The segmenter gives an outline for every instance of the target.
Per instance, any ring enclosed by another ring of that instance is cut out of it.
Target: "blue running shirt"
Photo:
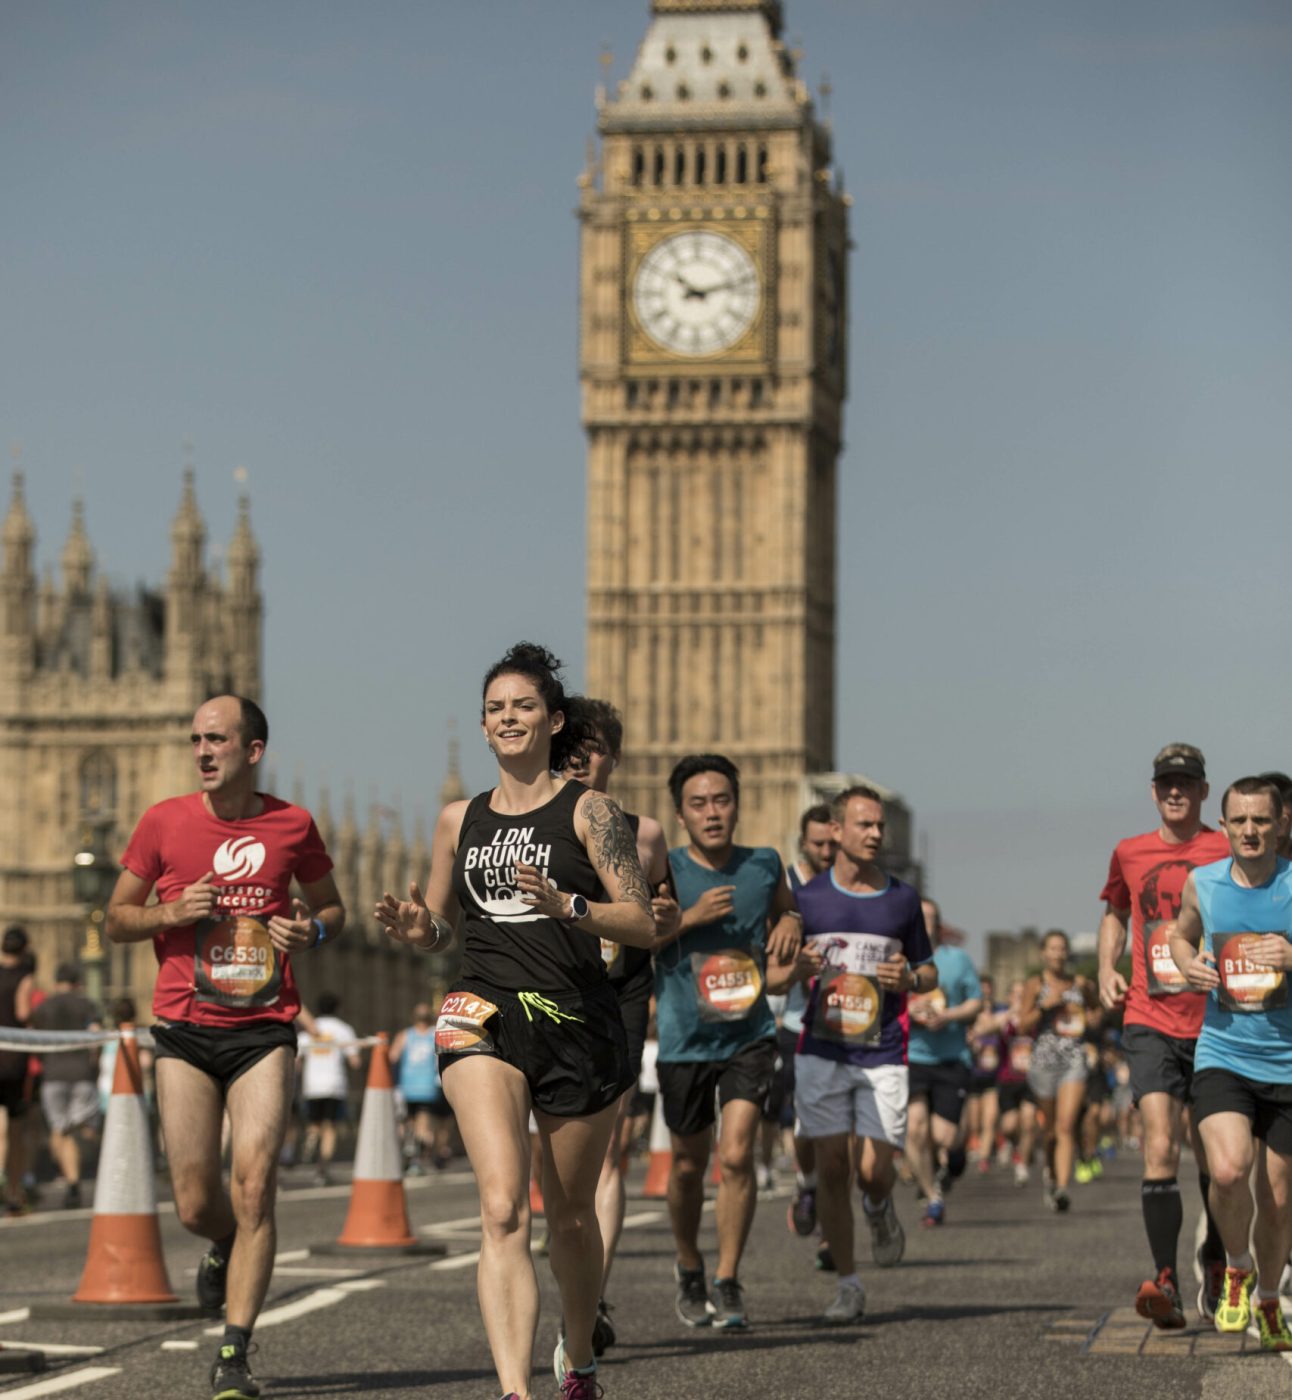
[[[399,1067],[399,1087],[407,1102],[430,1102],[440,1097],[442,1091],[435,1049],[435,1029],[433,1025],[425,1032],[412,1027],[406,1031]]]
[[[944,944],[933,950],[933,961],[938,971],[938,987],[916,1000],[938,1010],[952,1009],[981,996],[981,980],[971,958],[962,948]],[[911,1007],[908,1055],[909,1063],[927,1065],[953,1063],[972,1065],[973,1059],[967,1043],[968,1023],[962,1021],[949,1024],[936,1031],[925,1028],[919,1021],[919,1007]]]
[[[933,957],[916,889],[890,876],[883,890],[865,895],[841,890],[831,869],[805,885],[796,895],[804,922],[804,939],[823,952],[825,963],[821,975],[811,980],[798,1052],[865,1067],[907,1064],[907,993],[883,993],[875,976],[875,966],[902,952],[913,967],[927,962]]]
[[[796,1035],[800,1034],[803,1026],[803,1017],[807,1004],[807,987],[803,982],[795,982],[789,990],[781,1017],[782,1028]],[[796,896],[805,883],[796,865],[791,865],[787,872],[790,887]]]
[[[683,847],[670,851],[669,861],[681,909],[694,905],[707,889],[733,884],[733,912],[718,922],[690,930],[656,955],[654,972],[660,1063],[709,1063],[726,1061],[754,1042],[775,1036],[775,1022],[765,991],[766,945],[769,915],[777,891],[785,879],[779,855],[773,848],[736,847],[727,865],[717,871],[696,862]]]
[[[1280,857],[1272,879],[1255,890],[1236,884],[1232,874],[1232,858],[1195,868],[1193,875],[1204,928],[1204,947],[1213,953],[1222,986],[1208,993],[1203,1024],[1195,1056],[1195,1070],[1218,1068],[1261,1083],[1292,1083],[1292,1016],[1286,971],[1255,966],[1244,957],[1243,936],[1273,933],[1292,938],[1292,864]]]

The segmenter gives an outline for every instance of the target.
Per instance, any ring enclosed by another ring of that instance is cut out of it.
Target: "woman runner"
[[[1046,1168],[1044,1198],[1049,1208],[1062,1213],[1071,1205],[1068,1193],[1077,1152],[1077,1133],[1086,1091],[1088,1068],[1084,1046],[1087,1028],[1099,1022],[1098,996],[1092,983],[1069,970],[1069,940],[1064,932],[1052,929],[1042,942],[1043,971],[1028,980],[1024,992],[1019,1031],[1036,1036],[1027,1078],[1044,1121]]]
[[[613,800],[553,773],[590,735],[569,722],[558,662],[545,648],[521,642],[488,671],[483,686],[482,730],[499,766],[497,786],[471,800],[448,804],[436,823],[426,894],[413,884],[405,901],[385,893],[374,913],[391,936],[430,952],[451,946],[458,911],[465,917],[461,974],[441,1006],[435,1032],[441,1077],[476,1178],[481,1202],[482,1241],[477,1281],[479,1304],[505,1400],[527,1400],[540,1297],[530,1250],[528,1118],[532,1108],[542,1139],[544,1204],[551,1235],[551,1265],[559,1288],[565,1329],[552,1361],[563,1400],[593,1400],[601,1395],[591,1343],[604,1259],[594,1208],[597,1180],[622,1093],[629,1085],[624,1027],[602,958],[600,939],[648,948],[655,932],[650,900],[630,830]]]

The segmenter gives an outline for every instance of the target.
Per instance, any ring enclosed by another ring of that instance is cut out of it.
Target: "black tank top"
[[[538,809],[513,817],[490,809],[491,792],[482,793],[471,800],[460,831],[453,872],[453,888],[466,921],[461,976],[504,990],[553,992],[587,989],[607,981],[598,939],[577,927],[533,912],[520,898],[515,883],[515,862],[535,865],[563,894],[579,893],[592,903],[604,899],[600,879],[574,829],[574,808],[587,787],[570,779],[556,796]]]
[[[16,1011],[16,993],[19,986],[28,973],[22,965],[8,966],[4,965],[0,967],[0,1027],[16,1027],[18,1023]],[[29,1057],[25,1052],[0,1051],[0,1079],[10,1080],[24,1078]]]

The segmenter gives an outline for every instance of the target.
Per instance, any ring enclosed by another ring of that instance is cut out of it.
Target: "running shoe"
[[[1091,1163],[1085,1160],[1077,1161],[1074,1171],[1074,1178],[1077,1184],[1089,1184],[1094,1180]]]
[[[988,1157],[981,1157],[976,1164],[976,1169],[979,1175],[988,1175],[992,1169],[992,1160]]]
[[[932,1199],[928,1203],[921,1221],[922,1227],[928,1228],[940,1226],[944,1223],[945,1215],[945,1209],[944,1202],[939,1199]]]
[[[1014,1183],[1016,1187],[1024,1187],[1029,1184],[1030,1176],[1030,1172],[1027,1166],[1019,1161],[1014,1164]]]
[[[1266,1351],[1283,1352],[1292,1352],[1292,1332],[1290,1332],[1278,1297],[1270,1299],[1257,1299],[1253,1310],[1259,1330],[1261,1348]]]
[[[1096,1155],[1089,1162],[1089,1168],[1092,1180],[1096,1181],[1102,1178],[1104,1172],[1103,1161],[1101,1157]]]
[[[1225,1333],[1244,1333],[1251,1322],[1250,1296],[1256,1279],[1255,1270],[1226,1267],[1220,1297],[1215,1308],[1214,1323],[1216,1330]]]
[[[872,1257],[878,1267],[892,1267],[901,1262],[906,1242],[904,1231],[898,1219],[891,1195],[885,1198],[880,1210],[873,1213],[865,1209],[863,1198],[863,1211],[870,1229]]]
[[[823,1318],[827,1324],[846,1324],[860,1321],[864,1317],[865,1299],[864,1289],[861,1284],[840,1282],[836,1297],[825,1310]]]
[[[796,1188],[795,1196],[787,1212],[787,1222],[791,1232],[801,1237],[810,1236],[816,1227],[816,1188],[801,1186]]]
[[[602,1387],[597,1383],[595,1362],[590,1370],[583,1372],[575,1370],[568,1365],[563,1338],[558,1338],[553,1357],[553,1368],[560,1390],[561,1400],[601,1400],[604,1394]]]
[[[261,1388],[251,1377],[245,1352],[231,1344],[225,1344],[220,1347],[218,1356],[211,1369],[210,1382],[212,1389],[212,1400],[254,1400],[261,1395]]]
[[[1052,1179],[1047,1173],[1043,1178],[1042,1200],[1046,1208],[1052,1211],[1057,1211],[1057,1191]]]
[[[1153,1322],[1161,1330],[1179,1330],[1187,1325],[1176,1281],[1170,1268],[1162,1268],[1155,1280],[1146,1280],[1139,1288],[1135,1302],[1135,1309],[1140,1316]]]
[[[82,1205],[82,1196],[81,1187],[79,1181],[67,1184],[64,1200],[64,1209],[79,1209]]]
[[[697,1269],[682,1269],[680,1265],[675,1265],[675,1279],[677,1283],[675,1309],[679,1319],[688,1326],[697,1328],[710,1325],[712,1320],[712,1310],[707,1290],[703,1265]]]
[[[815,1267],[817,1271],[826,1272],[836,1272],[836,1267],[832,1253],[827,1243],[823,1242],[818,1248],[815,1260]]]
[[[756,1188],[759,1193],[771,1192],[774,1188],[774,1182],[771,1170],[766,1164],[760,1161],[755,1164]]]
[[[716,1301],[709,1304],[714,1329],[721,1330],[742,1331],[748,1329],[749,1322],[743,1299],[743,1288],[736,1279],[714,1279]]]
[[[1205,1245],[1199,1248],[1196,1258],[1202,1277],[1197,1298],[1197,1308],[1200,1319],[1206,1322],[1212,1322],[1223,1289],[1225,1273],[1225,1265],[1224,1258],[1209,1261],[1205,1256]]]
[[[600,1358],[607,1348],[615,1344],[616,1338],[615,1330],[609,1315],[611,1307],[601,1298],[598,1302],[592,1337],[592,1348],[594,1357]]]
[[[945,1196],[951,1189],[954,1179],[950,1167],[946,1164],[940,1164],[935,1171],[935,1185],[940,1195]]]
[[[1053,1209],[1058,1213],[1064,1213],[1068,1211],[1071,1203],[1069,1195],[1066,1189],[1056,1189],[1053,1195]]]
[[[196,1294],[199,1307],[210,1313],[219,1313],[225,1306],[227,1286],[227,1257],[212,1246],[203,1256],[198,1263],[196,1278]]]

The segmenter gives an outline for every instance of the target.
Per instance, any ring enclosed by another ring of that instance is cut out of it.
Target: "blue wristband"
[[[323,922],[318,918],[313,918],[312,923],[316,931],[314,941],[309,945],[311,949],[315,948],[325,943],[327,939],[327,929]]]

